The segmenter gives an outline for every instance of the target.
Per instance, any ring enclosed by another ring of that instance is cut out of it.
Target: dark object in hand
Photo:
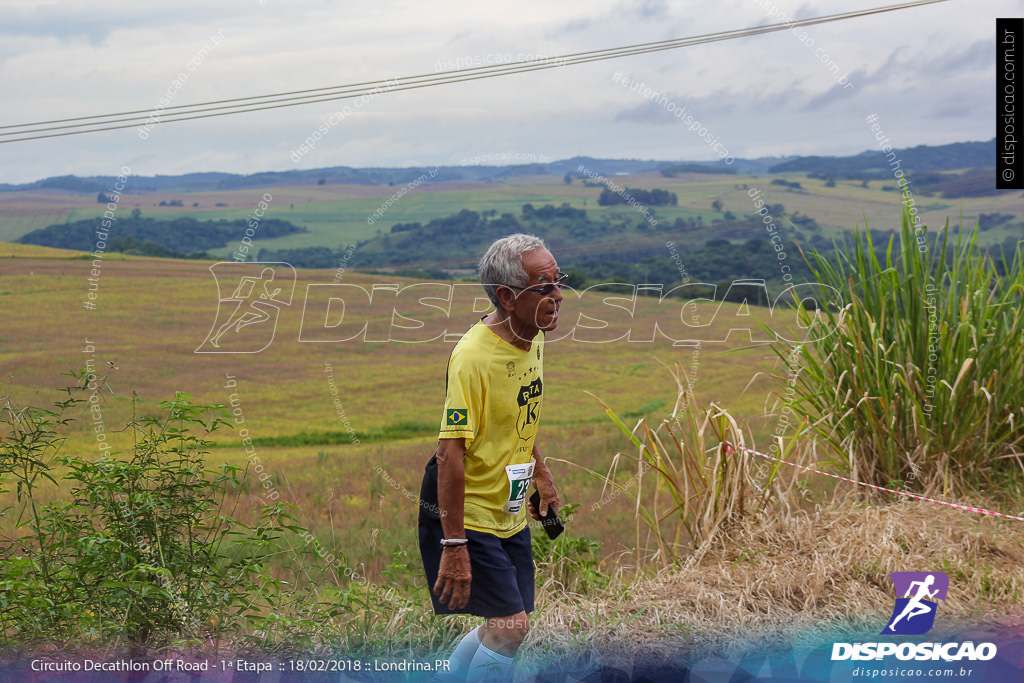
[[[540,521],[550,539],[555,540],[564,530],[564,526],[553,506],[549,504],[546,516],[542,516]],[[536,489],[529,499],[534,508],[540,515],[540,495]]]

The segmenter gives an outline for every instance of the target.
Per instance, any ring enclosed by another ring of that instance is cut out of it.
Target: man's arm
[[[465,438],[440,439],[437,453],[438,475],[438,502],[444,538],[466,538],[464,523],[465,477],[464,469]],[[437,580],[432,591],[439,596],[439,601],[454,610],[465,608],[468,602],[470,592],[471,572],[467,545],[447,546],[443,549]]]
[[[552,474],[544,462],[538,449],[534,445],[533,452],[536,462],[533,478],[533,482],[540,495],[540,512],[529,503],[529,511],[534,520],[539,520],[547,514],[548,504],[553,505],[556,511],[561,507],[561,502],[554,483]]]

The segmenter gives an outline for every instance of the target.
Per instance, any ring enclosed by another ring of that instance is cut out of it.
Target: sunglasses
[[[561,289],[568,277],[568,274],[559,272],[557,279],[552,282],[533,287],[520,287],[512,285],[504,285],[504,286],[522,291],[526,291],[535,292],[543,296],[546,296],[551,294],[556,286]]]

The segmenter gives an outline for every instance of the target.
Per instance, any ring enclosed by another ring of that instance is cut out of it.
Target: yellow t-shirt
[[[509,537],[522,530],[527,523],[525,497],[533,462],[532,451],[542,404],[543,374],[543,332],[538,332],[529,350],[522,350],[503,340],[483,323],[478,321],[456,344],[448,364],[446,399],[438,438],[462,438],[466,439],[464,524],[466,528],[491,533],[503,538]]]

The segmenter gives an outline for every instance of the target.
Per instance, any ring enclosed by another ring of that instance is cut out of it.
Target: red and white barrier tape
[[[896,490],[859,481],[831,473],[825,472],[777,458],[746,447],[738,447],[726,442],[722,442],[728,452],[734,452],[740,450],[755,454],[763,458],[788,465],[806,471],[877,490],[895,494],[919,500],[935,503],[953,508],[1006,519],[1024,521],[1024,517],[1010,515],[985,509],[939,500],[908,492]]]

